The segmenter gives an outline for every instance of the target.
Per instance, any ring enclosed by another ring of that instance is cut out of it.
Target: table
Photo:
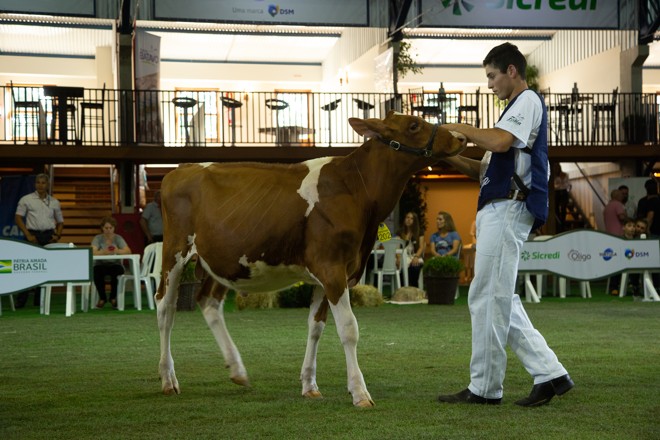
[[[297,126],[281,126],[279,127],[268,127],[260,128],[258,132],[277,136],[276,137],[276,144],[280,146],[292,146],[292,144],[300,145],[300,135],[314,134],[315,130],[307,127]]]
[[[243,104],[243,103],[239,101],[232,98],[226,97],[221,97],[221,101],[224,107],[230,109],[231,117],[231,147],[235,146],[235,134],[236,129],[235,110],[236,108],[240,108]],[[224,145],[224,130],[223,132],[223,147]]]
[[[183,126],[185,130],[185,142],[188,146],[190,139],[188,115],[189,109],[197,105],[197,101],[195,99],[188,97],[177,97],[172,99],[172,102],[175,106],[183,109]]]
[[[122,255],[93,255],[93,261],[110,260],[129,260],[131,267],[131,271],[133,275],[133,286],[134,292],[140,292],[140,254],[126,254]]]
[[[84,87],[53,86],[43,86],[44,95],[53,98],[57,103],[57,113],[54,114],[53,125],[54,126],[55,121],[59,119],[59,127],[58,140],[66,145],[68,140],[68,124],[67,111],[69,107],[68,99],[73,98],[82,98],[84,95]],[[73,109],[75,110],[75,105],[73,105]]]

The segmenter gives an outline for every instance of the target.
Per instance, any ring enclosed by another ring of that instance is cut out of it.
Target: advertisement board
[[[474,1],[469,0],[422,0],[422,27],[470,27],[550,29],[619,29],[619,1],[613,0],[495,0]]]
[[[601,232],[590,230],[576,230],[557,235],[547,240],[525,242],[520,256],[519,267],[519,272],[551,272],[571,279],[588,281],[607,277],[613,274],[628,270],[660,270],[660,239],[642,239],[626,240],[616,236]]]
[[[0,239],[0,294],[9,294],[50,282],[82,282],[91,280],[92,266],[92,255],[91,248],[67,248],[47,249],[27,242],[7,239]]]
[[[154,0],[154,15],[156,19],[183,21],[206,21],[275,24],[314,24],[356,26],[368,26],[368,6],[366,0],[288,0],[284,2],[270,2],[263,0]]]

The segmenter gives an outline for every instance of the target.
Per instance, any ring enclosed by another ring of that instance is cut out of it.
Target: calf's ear
[[[359,134],[368,138],[375,137],[379,136],[380,132],[379,125],[383,126],[381,122],[373,119],[367,120],[356,118],[349,118],[349,123],[354,130]]]

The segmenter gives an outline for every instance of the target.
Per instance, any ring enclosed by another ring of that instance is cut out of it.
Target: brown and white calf
[[[325,326],[329,307],[332,312],[346,358],[349,390],[355,406],[372,406],[373,402],[365,384],[357,359],[358,325],[350,306],[348,288],[359,280],[376,239],[378,226],[394,208],[408,179],[416,172],[464,149],[465,139],[417,117],[390,112],[385,119],[349,119],[350,124],[356,132],[370,139],[346,157],[319,158],[296,164],[235,163],[184,164],[165,176],[161,188],[164,229],[162,281],[156,296],[161,352],[159,368],[164,394],[180,393],[170,349],[170,342],[180,277],[184,266],[196,253],[199,265],[207,274],[197,301],[229,367],[231,381],[241,385],[248,385],[248,377],[240,355],[227,330],[223,315],[223,303],[228,287],[240,292],[259,292],[280,290],[300,281],[316,285],[309,312],[307,347],[301,371],[302,395],[314,398],[321,397],[316,381],[316,359],[318,342]]]

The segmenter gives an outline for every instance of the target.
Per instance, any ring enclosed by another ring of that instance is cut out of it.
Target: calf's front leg
[[[357,322],[351,308],[348,288],[346,287],[343,293],[335,306],[330,301],[330,307],[334,317],[339,337],[345,352],[347,368],[348,389],[352,396],[354,405],[360,407],[371,407],[375,405],[366,387],[363,376],[358,364],[357,357],[357,343],[359,339],[359,330]]]

